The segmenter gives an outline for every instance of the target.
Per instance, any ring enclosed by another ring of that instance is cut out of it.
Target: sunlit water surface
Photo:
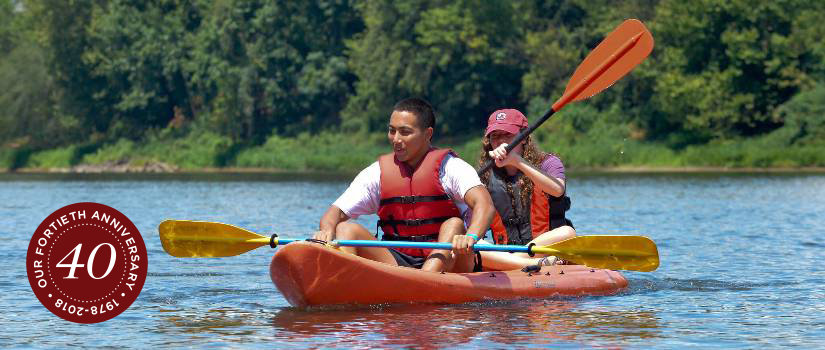
[[[282,236],[303,238],[315,229],[320,215],[348,184],[349,179],[299,175],[97,176],[0,174],[0,256],[6,268],[2,269],[0,308],[0,347],[130,346],[137,347],[383,347],[628,347],[632,348],[731,347],[753,348],[792,346],[825,347],[825,175],[738,175],[734,174],[642,175],[570,175],[568,192],[574,203],[569,214],[580,234],[620,234],[649,236],[658,244],[662,267],[651,273],[627,272],[631,288],[616,296],[444,305],[412,305],[302,310],[291,307],[271,283],[267,269],[272,252],[267,246],[236,257],[213,259],[179,259],[165,254],[158,239],[157,223],[168,218],[226,222],[263,233],[277,232]],[[124,212],[138,227],[149,251],[149,273],[141,295],[126,312],[104,323],[89,325],[69,323],[49,313],[35,298],[26,278],[25,256],[28,243],[40,221],[59,207],[81,201],[101,202]],[[367,227],[375,227],[375,217],[361,220]]]

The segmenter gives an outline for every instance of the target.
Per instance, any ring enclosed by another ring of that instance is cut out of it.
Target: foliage
[[[213,130],[237,140],[244,139],[262,140],[272,131],[290,134],[307,129],[316,130],[328,123],[336,123],[339,111],[348,98],[354,78],[347,69],[344,55],[344,40],[360,29],[360,20],[348,1],[329,0],[308,2],[223,1],[213,2],[204,12],[205,17],[200,28],[192,39],[196,44],[195,53],[189,67],[192,80],[207,108],[211,110],[207,117]]]
[[[261,146],[244,150],[237,155],[234,165],[241,167],[259,167],[296,170],[357,171],[375,161],[378,155],[389,152],[389,148],[384,134],[362,135],[346,138],[339,134],[325,133],[314,135],[303,133],[293,138],[286,138],[279,136],[272,136]]]
[[[784,120],[784,126],[769,135],[781,139],[785,143],[779,146],[793,145],[825,145],[825,84],[820,83],[814,88],[796,95],[789,101],[777,108],[778,119]]]
[[[49,51],[37,42],[32,28],[34,19],[20,14],[15,9],[15,2],[7,1],[0,1],[0,146],[16,149],[22,147],[45,148],[68,144],[78,139],[79,122],[77,118],[61,113],[60,106],[64,92],[55,82],[55,76],[50,73],[47,56]],[[10,150],[10,154],[19,152]]]
[[[71,166],[77,150],[76,145],[69,145],[71,146],[36,152],[29,157],[27,165],[30,167],[42,169],[53,168],[67,168]]]
[[[221,166],[225,165],[226,154],[232,151],[232,143],[230,138],[206,131],[194,131],[177,136],[175,132],[162,131],[160,132],[151,132],[144,142],[137,143],[127,139],[122,139],[100,148],[95,152],[84,156],[82,162],[88,164],[119,163],[123,162],[133,165],[143,165],[149,162],[158,162],[176,165],[183,169],[192,169]]]
[[[342,114],[344,128],[364,131],[384,129],[387,117],[395,101],[406,97],[417,96],[427,98],[437,110],[439,132],[453,135],[462,133],[484,122],[490,112],[502,106],[518,106],[519,82],[525,61],[519,56],[518,41],[511,40],[520,36],[516,11],[510,3],[478,0],[446,1],[368,1],[359,4],[366,28],[349,42],[351,68],[358,78],[355,95],[351,98]]]
[[[819,2],[789,0],[768,2],[738,1],[721,2],[704,0],[700,1],[663,1],[656,9],[656,20],[652,26],[659,45],[652,69],[658,77],[651,100],[666,123],[657,122],[660,128],[669,128],[693,135],[693,139],[702,140],[766,134],[782,126],[784,121],[773,111],[799,91],[812,85],[814,77],[822,73],[822,55],[820,40],[812,40],[815,32],[810,27],[822,27],[811,22],[810,13],[823,13],[824,6]]]
[[[825,27],[819,23],[825,14],[825,2],[797,0],[758,2],[750,0],[634,0],[618,2],[604,0],[502,1],[466,0],[321,0],[317,1],[157,0],[138,2],[119,0],[0,0],[0,167],[95,163],[127,159],[131,162],[162,161],[190,168],[227,165],[330,169],[355,168],[385,149],[374,135],[382,134],[392,105],[401,98],[419,96],[430,100],[438,112],[436,140],[445,140],[467,158],[477,158],[479,135],[490,112],[503,107],[520,108],[535,120],[562,93],[574,68],[624,18],[642,18],[654,35],[656,46],[650,58],[617,84],[589,100],[569,105],[536,133],[536,140],[574,166],[660,165],[797,166],[821,164],[825,125],[822,120],[825,74]]]

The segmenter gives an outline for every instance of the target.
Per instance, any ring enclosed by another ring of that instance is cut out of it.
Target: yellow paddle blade
[[[590,235],[592,236],[579,236],[544,247],[533,247],[532,252],[551,255],[580,264],[596,268],[603,268],[615,270],[629,270],[647,272],[656,270],[659,265],[659,259],[657,247],[653,241],[646,237],[637,236]]]
[[[220,223],[199,221],[177,220],[165,220],[159,225],[158,229],[163,248],[169,254],[176,257],[225,257],[238,255],[269,243],[269,238],[232,225]]]

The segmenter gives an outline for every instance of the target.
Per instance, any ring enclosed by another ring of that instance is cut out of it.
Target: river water
[[[616,296],[441,305],[412,305],[302,310],[291,307],[271,283],[267,269],[272,250],[266,246],[236,257],[212,259],[180,259],[165,255],[158,238],[157,225],[166,218],[227,222],[261,233],[277,232],[283,237],[306,238],[316,227],[320,215],[348,184],[349,178],[296,175],[158,175],[152,176],[0,175],[0,256],[3,262],[0,305],[0,347],[40,347],[61,348],[69,346],[192,347],[340,347],[344,348],[451,347],[621,347],[632,348],[735,347],[739,348],[786,347],[825,348],[825,176],[816,174],[569,174],[568,192],[574,203],[569,214],[580,235],[597,234],[647,235],[657,243],[662,264],[654,273],[626,272],[631,287]],[[37,225],[49,214],[65,205],[85,201],[107,204],[127,215],[139,228],[148,249],[149,274],[140,296],[125,313],[103,323],[87,325],[67,322],[51,314],[37,301],[26,279],[26,249]],[[375,218],[361,219],[367,227],[374,227]]]

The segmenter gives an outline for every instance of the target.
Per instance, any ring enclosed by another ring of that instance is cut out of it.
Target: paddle
[[[552,255],[581,264],[596,268],[603,268],[619,270],[652,271],[658,267],[659,263],[657,247],[649,238],[640,236],[605,236],[595,235],[576,237],[547,246],[494,245],[480,244],[474,245],[474,250],[535,253]],[[238,255],[261,246],[269,245],[273,248],[280,244],[286,244],[303,239],[286,239],[275,236],[266,237],[232,225],[213,222],[178,220],[164,220],[158,228],[163,248],[168,254],[178,257],[224,257]],[[333,246],[414,248],[427,249],[452,249],[451,243],[354,240],[340,240],[331,242]]]
[[[585,59],[576,70],[567,85],[564,93],[540,119],[529,127],[520,131],[506,147],[507,154],[556,112],[560,110],[569,103],[589,98],[607,88],[629,72],[645,59],[653,49],[654,42],[652,36],[642,22],[635,19],[628,19],[623,22],[600,43]],[[477,171],[480,176],[492,166],[493,161],[488,161]]]

